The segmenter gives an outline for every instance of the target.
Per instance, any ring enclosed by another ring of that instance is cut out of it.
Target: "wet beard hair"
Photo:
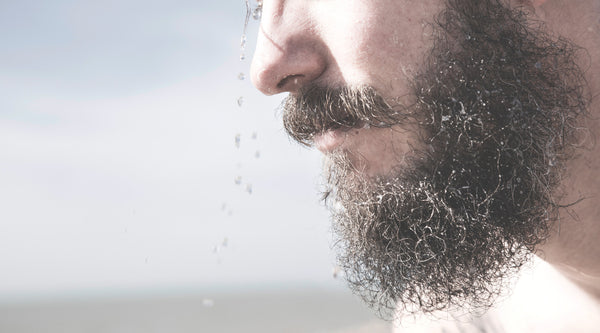
[[[285,128],[292,137],[307,145],[315,134],[330,128],[352,128],[366,125],[383,126],[411,123],[420,125],[419,148],[405,157],[406,162],[386,176],[368,177],[355,169],[346,152],[337,152],[328,156],[326,200],[332,211],[339,252],[339,262],[352,289],[384,317],[390,318],[399,306],[399,313],[434,312],[438,310],[480,311],[489,307],[507,282],[547,237],[561,205],[558,189],[566,160],[573,154],[579,131],[576,120],[587,108],[583,75],[575,61],[577,48],[568,41],[548,35],[543,26],[528,20],[524,13],[496,0],[447,0],[447,6],[433,25],[434,46],[412,86],[416,104],[409,107],[390,105],[371,88],[310,88],[288,98],[283,105]]]

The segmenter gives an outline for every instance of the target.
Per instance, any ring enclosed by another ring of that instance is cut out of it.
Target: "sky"
[[[259,22],[250,19],[246,60],[240,61],[240,41],[245,13],[243,0],[214,1],[162,0],[51,1],[0,1],[0,219],[0,300],[27,297],[53,297],[146,291],[317,285],[338,287],[332,276],[334,260],[328,214],[318,200],[321,159],[317,152],[297,146],[285,136],[277,109],[283,96],[264,97],[253,88],[247,76]]]

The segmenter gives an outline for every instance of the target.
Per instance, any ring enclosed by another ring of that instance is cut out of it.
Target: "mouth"
[[[345,140],[349,129],[331,129],[316,135],[313,138],[313,142],[315,147],[324,154],[330,153],[337,149],[341,147]]]
[[[344,144],[347,140],[348,136],[351,135],[350,131],[356,131],[357,135],[360,129],[366,129],[370,127],[367,122],[361,122],[355,126],[350,127],[346,126],[333,128],[328,129],[313,136],[312,141],[315,148],[316,148],[324,154],[327,154],[339,149],[343,148]]]

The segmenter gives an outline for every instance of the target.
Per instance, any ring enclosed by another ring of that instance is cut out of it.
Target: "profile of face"
[[[500,0],[428,0],[413,2],[394,0],[265,0],[257,50],[252,66],[252,81],[264,94],[290,93],[282,106],[285,129],[297,142],[320,149],[326,157],[324,198],[332,212],[334,229],[339,237],[339,262],[352,289],[385,317],[399,307],[406,312],[429,312],[448,309],[476,310],[490,306],[507,281],[529,259],[537,246],[545,241],[564,204],[560,185],[566,162],[574,152],[582,129],[577,125],[588,106],[582,70],[578,66],[579,49],[568,40],[550,35],[544,25],[531,18],[526,7]]]

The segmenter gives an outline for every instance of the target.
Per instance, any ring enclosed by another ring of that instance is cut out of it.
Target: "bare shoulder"
[[[600,327],[600,305],[551,266],[538,258],[534,263],[533,267],[524,271],[511,294],[492,311],[503,324],[507,332],[598,332]]]
[[[416,322],[404,323],[395,323],[394,328],[394,333],[483,333],[495,333],[506,332],[492,316],[486,315],[482,317],[472,318],[468,320],[442,319],[431,320],[429,319],[423,319]]]
[[[499,301],[496,306],[480,317],[474,317],[466,319],[444,318],[435,320],[422,318],[405,321],[401,323],[396,322],[394,326],[394,333],[441,332],[448,333],[459,333],[484,332],[488,333],[503,332],[541,332],[545,333],[564,332],[600,332],[600,305],[590,298],[586,294],[546,263],[541,260],[536,260],[533,265],[522,272],[511,293]]]

